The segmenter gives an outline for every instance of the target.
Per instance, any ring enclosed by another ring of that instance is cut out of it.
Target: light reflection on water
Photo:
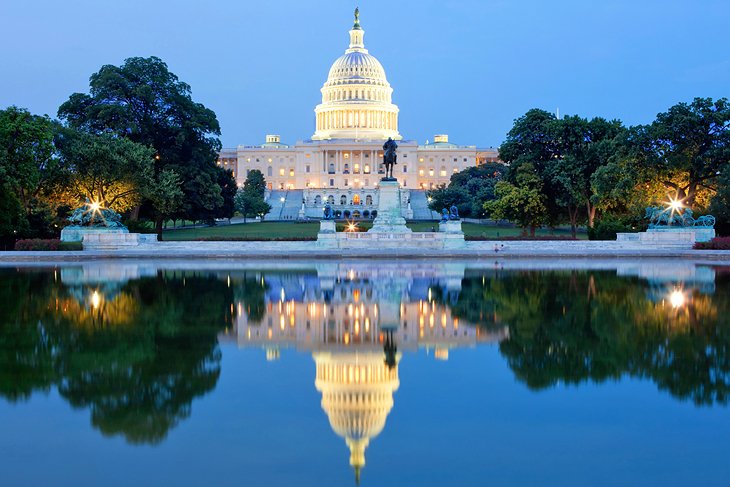
[[[677,263],[595,262],[566,264],[522,262],[472,263],[450,262],[306,262],[275,265],[216,263],[95,263],[55,268],[0,269],[0,299],[3,328],[0,332],[0,395],[10,403],[23,403],[40,391],[54,390],[73,407],[89,411],[93,428],[106,436],[122,436],[128,444],[161,445],[168,441],[169,432],[191,418],[193,402],[214,393],[225,365],[219,344],[263,351],[258,367],[281,360],[283,354],[308,354],[314,359],[314,386],[331,429],[347,445],[351,472],[359,483],[371,442],[383,433],[400,391],[399,367],[410,360],[423,367],[415,352],[425,350],[430,360],[448,361],[462,349],[489,345],[497,347],[515,382],[534,391],[550,391],[563,384],[579,386],[650,379],[656,389],[678,401],[690,401],[698,407],[726,408],[730,366],[730,272],[727,268]],[[469,430],[453,433],[468,442]]]

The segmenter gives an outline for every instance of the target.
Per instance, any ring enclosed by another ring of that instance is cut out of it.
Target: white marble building
[[[363,30],[356,12],[355,22],[349,33],[350,43],[344,54],[335,61],[321,90],[322,102],[315,107],[315,132],[309,139],[298,141],[292,145],[283,143],[278,135],[267,135],[262,145],[243,145],[221,151],[218,164],[233,170],[238,184],[242,185],[249,171],[256,168],[262,172],[270,189],[276,198],[282,197],[279,191],[304,190],[303,200],[313,203],[317,196],[324,201],[336,190],[335,202],[338,206],[343,191],[348,192],[348,204],[358,199],[364,205],[368,195],[376,198],[378,182],[382,176],[382,148],[384,141],[390,137],[398,141],[398,163],[393,173],[403,189],[410,190],[424,190],[448,183],[453,173],[484,162],[499,160],[496,148],[480,149],[473,145],[458,145],[450,142],[448,135],[440,134],[424,144],[404,139],[399,132],[398,119],[399,110],[392,100],[393,89],[388,82],[383,66],[365,47]]]

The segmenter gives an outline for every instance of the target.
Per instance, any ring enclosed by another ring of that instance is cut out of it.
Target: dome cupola
[[[316,132],[312,138],[316,140],[337,139],[383,139],[392,138],[398,141],[402,138],[398,132],[398,107],[392,103],[392,89],[388,82],[382,64],[364,47],[364,31],[360,26],[359,9],[355,9],[355,23],[349,32],[350,38],[349,47],[342,56],[335,61],[330,69],[327,80],[322,87],[322,103],[315,108],[316,122]]]

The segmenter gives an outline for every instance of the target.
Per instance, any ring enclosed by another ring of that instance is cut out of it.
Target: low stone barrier
[[[140,234],[134,233],[84,233],[82,242],[84,250],[114,250],[140,246],[139,238]]]

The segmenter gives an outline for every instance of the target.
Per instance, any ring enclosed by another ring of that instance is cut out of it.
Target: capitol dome
[[[350,32],[350,45],[343,55],[335,61],[329,71],[328,78],[322,88],[322,103],[315,108],[316,120],[316,130],[312,140],[343,139],[383,139],[392,138],[398,140],[402,138],[398,132],[398,107],[392,103],[392,89],[387,80],[383,65],[364,48],[364,31],[359,24],[359,10],[355,10],[355,22]]]

